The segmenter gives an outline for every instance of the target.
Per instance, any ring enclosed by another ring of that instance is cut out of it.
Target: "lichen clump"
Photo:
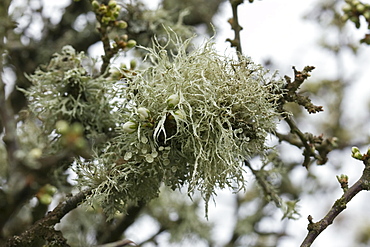
[[[59,120],[63,120],[69,123],[80,123],[84,128],[88,138],[94,138],[101,133],[107,133],[116,126],[112,113],[114,97],[112,83],[102,76],[95,77],[88,73],[88,66],[83,66],[87,59],[83,52],[79,53],[71,46],[65,46],[60,53],[54,54],[50,62],[47,66],[42,66],[36,70],[34,74],[27,76],[33,85],[27,90],[22,90],[28,97],[30,110],[43,123],[42,127],[45,133],[49,134],[55,130],[55,125]]]
[[[121,109],[122,123],[117,131],[118,135],[100,162],[105,163],[104,168],[115,183],[105,182],[99,189],[119,192],[123,201],[138,196],[139,200],[152,199],[156,194],[161,182],[174,189],[187,184],[190,193],[198,189],[207,202],[217,187],[222,188],[226,187],[243,188],[245,181],[243,177],[243,162],[257,155],[263,154],[266,149],[265,143],[267,135],[275,130],[278,113],[276,109],[276,102],[279,96],[272,93],[272,89],[283,82],[270,75],[261,66],[254,64],[248,57],[241,57],[237,61],[217,54],[210,40],[203,47],[187,52],[190,40],[183,42],[175,42],[177,53],[168,55],[165,46],[156,45],[152,48],[146,48],[151,65],[146,69],[127,77],[127,88],[121,97],[126,100]]]

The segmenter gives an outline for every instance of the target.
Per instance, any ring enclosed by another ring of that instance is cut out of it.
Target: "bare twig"
[[[305,149],[304,154],[304,159],[303,166],[305,166],[307,168],[310,162],[310,158],[311,156],[315,158],[317,160],[321,160],[321,157],[315,153],[315,151],[311,148],[305,135],[296,125],[291,117],[287,116],[285,119],[285,120],[288,124],[290,128],[292,133],[294,133],[298,136],[302,143]]]
[[[124,240],[117,241],[112,243],[109,243],[101,245],[95,246],[98,247],[115,247],[132,246],[137,246],[134,242],[128,239],[124,239]]]
[[[244,0],[229,0],[232,7],[233,17],[228,20],[229,24],[230,23],[232,30],[234,30],[234,35],[235,35],[233,40],[229,39],[225,40],[229,42],[230,42],[231,46],[236,48],[237,52],[240,54],[242,54],[242,50],[240,38],[240,32],[242,29],[242,28],[239,23],[238,18],[238,14],[237,10],[238,6],[244,2]]]
[[[159,230],[150,237],[142,242],[141,243],[140,245],[142,246],[147,243],[156,243],[156,240],[155,240],[157,236],[159,236],[161,233],[166,231],[166,228],[162,226]]]
[[[285,79],[287,83],[285,88],[286,92],[284,95],[284,101],[287,102],[294,102],[304,107],[310,114],[312,113],[316,113],[322,111],[323,111],[323,107],[314,105],[308,97],[303,95],[302,94],[297,92],[299,88],[302,84],[305,81],[311,76],[310,72],[316,68],[313,66],[305,66],[303,70],[299,71],[293,66],[292,68],[294,72],[294,81],[291,81],[291,79],[289,76],[285,76]]]

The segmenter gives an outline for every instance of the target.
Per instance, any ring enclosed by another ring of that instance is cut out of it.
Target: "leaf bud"
[[[41,204],[48,205],[52,202],[52,196],[48,194],[42,194],[38,196],[39,201]]]
[[[107,13],[107,6],[106,6],[102,4],[102,6],[101,4],[98,10],[100,14],[104,14]]]
[[[132,48],[136,46],[137,42],[134,40],[128,40],[127,43],[126,47],[128,48]]]
[[[351,3],[352,5],[356,6],[361,3],[357,0],[352,0]]]
[[[118,28],[122,29],[126,29],[128,25],[126,24],[128,23],[122,20],[119,21],[118,20],[115,24]]]
[[[361,13],[362,14],[365,10],[366,9],[364,5],[363,4],[360,4],[356,5],[356,8],[357,12]]]
[[[117,12],[119,15],[120,12],[122,7],[118,5],[117,7],[116,5],[115,12]]]
[[[70,128],[70,132],[75,134],[82,135],[84,131],[84,128],[82,124],[75,122],[77,123],[73,123]]]
[[[167,100],[167,103],[170,108],[172,108],[176,106],[179,102],[180,100],[178,94],[174,94],[170,96],[169,96]]]
[[[92,0],[92,4],[91,2],[93,9],[97,10],[98,8],[99,10],[100,5],[98,1],[94,0],[93,2]]]
[[[363,158],[363,156],[360,151],[357,147],[352,147],[352,157],[356,159],[362,160]]]
[[[124,132],[125,131],[127,133],[132,133],[136,131],[138,127],[137,123],[132,121],[129,121],[125,123],[122,128]]]
[[[69,125],[67,121],[61,120],[59,120],[56,124],[56,131],[59,133],[63,135],[68,133],[69,129]]]
[[[129,40],[128,39],[128,35],[126,34],[124,34],[120,36],[121,39],[125,41]]]
[[[360,151],[358,147],[352,147],[351,152],[352,150],[352,157],[359,160],[363,160],[363,156]]]
[[[137,64],[136,60],[132,59],[130,62],[130,69],[133,70],[135,69]]]
[[[50,195],[53,195],[57,192],[57,188],[55,186],[48,184],[47,184],[42,188],[45,192],[46,193]]]
[[[86,140],[82,137],[77,137],[74,143],[74,144],[77,149],[82,149],[86,148],[88,144]]]
[[[352,154],[359,153],[360,153],[360,152],[359,148],[354,146],[353,148],[352,146],[351,152],[352,150]]]
[[[363,159],[363,155],[360,153],[356,153],[351,156],[356,159],[361,160]]]
[[[109,17],[104,16],[105,17],[102,17],[101,21],[103,22],[101,23],[108,24],[111,20],[111,18]]]
[[[370,156],[370,146],[367,151],[367,156]]]
[[[343,174],[339,175],[341,176],[336,176],[336,177],[338,181],[338,182],[343,183],[348,183],[348,176]]]
[[[120,11],[121,10],[117,7],[111,14],[111,15],[113,19],[117,19],[119,15]]]
[[[108,7],[112,9],[116,7],[117,6],[117,2],[113,0],[111,0],[110,2],[109,0]]]
[[[42,154],[42,150],[39,148],[34,148],[29,152],[29,156],[33,159],[37,159],[40,158]]]
[[[347,22],[345,21],[349,20],[349,18],[350,18],[348,14],[345,14],[341,16],[341,20],[344,22]]]
[[[347,13],[351,11],[352,10],[352,6],[348,4],[345,4],[342,8],[343,12]]]
[[[363,15],[368,22],[370,19],[370,9],[366,11],[363,13]]]

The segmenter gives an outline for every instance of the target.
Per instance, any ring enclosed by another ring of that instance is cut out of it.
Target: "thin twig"
[[[108,243],[106,244],[95,246],[98,247],[115,247],[132,246],[137,246],[136,243],[128,239],[124,239],[124,240],[117,241],[112,243]]]
[[[298,136],[302,143],[305,149],[305,154],[304,152],[305,160],[302,166],[308,167],[310,160],[310,156],[314,157],[317,160],[321,160],[321,157],[317,154],[315,152],[310,146],[308,141],[305,135],[296,125],[292,118],[288,116],[286,116],[285,119],[290,128],[292,133],[294,133]]]
[[[281,207],[281,200],[280,198],[275,191],[274,191],[272,186],[268,184],[268,183],[265,177],[265,171],[261,169],[262,170],[256,170],[252,168],[250,163],[247,161],[244,162],[244,163],[251,171],[255,177],[257,182],[261,187],[264,193],[264,195],[269,196],[273,202],[274,202],[277,207]]]
[[[105,231],[98,240],[101,243],[106,243],[116,241],[120,239],[122,235],[127,229],[128,227],[132,225],[139,215],[145,205],[145,203],[143,202],[139,202],[137,206],[132,206],[128,208],[127,213],[127,214],[121,221],[114,225],[114,227],[108,231]]]
[[[232,7],[233,17],[229,19],[229,24],[230,22],[231,27],[234,31],[234,40],[228,39],[226,41],[230,42],[232,47],[235,47],[238,53],[241,54],[242,54],[241,40],[240,36],[240,32],[243,28],[240,26],[238,18],[238,12],[237,10],[238,6],[244,2],[244,0],[230,0],[230,3]]]

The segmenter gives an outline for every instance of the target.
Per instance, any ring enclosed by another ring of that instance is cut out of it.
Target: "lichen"
[[[145,48],[148,52],[147,60],[150,64],[147,69],[138,72],[133,75],[127,75],[127,88],[120,96],[124,102],[120,110],[122,124],[116,130],[118,135],[98,160],[89,166],[97,170],[93,173],[89,172],[89,183],[99,185],[94,194],[100,195],[107,207],[116,208],[118,200],[122,202],[149,200],[157,196],[161,182],[174,189],[187,185],[189,194],[198,189],[207,203],[217,188],[230,187],[236,189],[243,189],[246,182],[243,176],[243,161],[264,153],[268,147],[265,146],[266,136],[275,130],[279,114],[276,108],[276,103],[280,96],[271,93],[284,82],[270,75],[262,66],[255,64],[247,57],[240,57],[238,61],[217,54],[211,40],[199,48],[194,48],[189,54],[187,49],[191,41],[169,40],[176,48],[172,54],[167,54],[166,47],[155,43],[154,48]],[[149,115],[143,118],[141,113],[144,107]],[[134,131],[128,128],[128,122],[135,127]]]
[[[107,133],[114,128],[116,119],[112,113],[114,97],[112,82],[101,76],[95,77],[88,73],[88,68],[82,65],[87,59],[83,52],[79,53],[74,50],[71,46],[65,46],[60,53],[54,54],[49,64],[38,69],[33,74],[28,76],[32,86],[27,90],[22,90],[28,97],[30,110],[42,123],[43,131],[47,134],[51,134],[55,129],[55,125],[60,119],[71,123],[78,122],[84,127],[87,137],[92,139],[97,137],[98,133]]]

